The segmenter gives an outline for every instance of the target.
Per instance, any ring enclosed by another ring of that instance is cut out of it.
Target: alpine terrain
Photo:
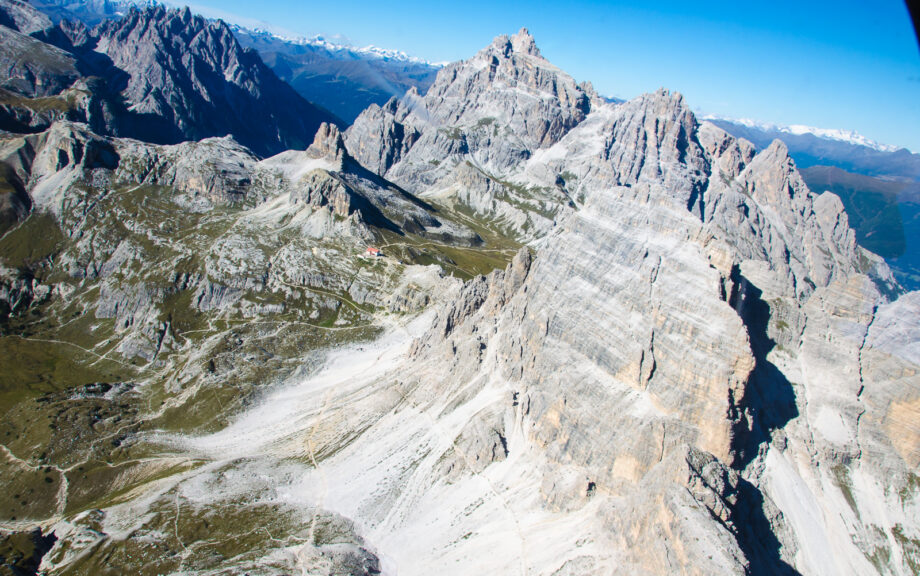
[[[754,123],[713,119],[713,123],[735,136],[748,139],[759,148],[766,148],[775,139],[781,139],[787,146],[809,188],[816,191],[832,191],[840,197],[850,218],[850,224],[856,233],[858,243],[885,258],[898,281],[908,289],[920,289],[920,154],[870,141],[858,134],[836,131],[821,130],[803,126],[779,127]]]
[[[920,574],[920,293],[904,290],[881,257],[860,246],[841,198],[810,189],[782,141],[761,148],[695,116],[681,94],[663,89],[625,102],[610,102],[545,59],[527,29],[498,38],[469,59],[442,67],[431,85],[365,108],[349,127],[293,91],[220,21],[208,22],[185,9],[137,8],[92,26],[54,18],[19,0],[0,0],[0,121],[0,559],[10,574],[815,574]]]

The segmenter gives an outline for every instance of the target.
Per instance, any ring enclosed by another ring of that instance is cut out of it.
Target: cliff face
[[[444,570],[473,558],[475,549],[503,550],[483,562],[491,569],[549,573],[561,569],[631,573],[859,573],[880,569],[908,575],[916,565],[916,430],[914,424],[920,388],[915,347],[904,348],[918,330],[913,293],[894,299],[897,288],[882,260],[858,247],[838,197],[809,192],[781,142],[759,153],[709,123],[699,124],[679,95],[661,91],[620,105],[598,104],[577,125],[547,142],[539,138],[501,178],[538,186],[563,186],[576,208],[562,211],[559,225],[542,240],[534,255],[522,251],[506,271],[471,281],[412,346],[408,359],[391,377],[410,409],[395,409],[329,464],[330,473],[358,503],[343,508],[367,522],[385,554],[395,553],[415,571]],[[397,476],[410,487],[364,496],[348,491],[349,479],[334,475],[361,453],[378,450],[388,454],[387,466],[410,468],[396,476],[381,465],[368,472],[381,486]],[[398,109],[367,111],[393,135],[400,123]],[[396,541],[422,537],[412,561]],[[387,173],[398,175],[423,135]],[[353,127],[348,145],[360,146],[359,132]],[[382,157],[390,158],[402,143],[395,142]],[[424,420],[433,432],[418,432]]]
[[[254,52],[242,49],[227,26],[223,22],[210,23],[186,10],[153,9],[133,10],[123,18],[105,23],[93,30],[93,50],[106,55],[117,70],[128,78],[120,92],[131,104],[131,110],[140,115],[164,119],[174,133],[163,137],[173,141],[231,134],[240,142],[261,154],[270,154],[293,148],[305,148],[322,121],[332,121],[332,116],[310,104],[274,75]]]
[[[83,371],[113,364],[104,376],[74,370],[72,388],[52,388],[5,407],[6,466],[17,487],[46,484],[46,498],[0,500],[17,530],[51,525],[59,539],[42,564],[47,571],[92,570],[115,562],[127,572],[246,571],[270,573],[789,574],[915,573],[920,552],[920,298],[900,290],[880,258],[858,247],[839,198],[809,191],[782,143],[760,150],[695,117],[681,95],[663,90],[618,104],[604,102],[542,58],[528,32],[496,40],[471,60],[446,67],[424,99],[416,94],[366,111],[344,135],[331,123],[319,125],[309,145],[262,160],[232,137],[163,146],[96,134],[86,125],[58,120],[37,133],[0,138],[4,210],[0,296],[5,346],[79,338]],[[199,130],[230,100],[211,82],[217,69],[230,84],[262,89],[221,26],[199,22],[187,12],[151,10],[100,27],[66,32],[75,55],[91,48],[121,71],[143,61],[144,74],[126,74],[123,89],[137,109],[178,130]],[[372,242],[388,257],[364,256]]]
[[[570,201],[554,181],[550,186],[533,187],[508,181],[506,176],[538,150],[554,144],[587,116],[592,106],[600,102],[590,85],[577,85],[570,76],[543,58],[526,28],[511,37],[500,36],[469,60],[452,64],[442,69],[424,97],[411,89],[401,100],[393,100],[383,107],[371,106],[357,118],[346,134],[346,144],[353,155],[364,165],[411,191],[472,210],[475,215],[519,239],[536,239],[551,229],[555,215]]]
[[[11,0],[0,6],[10,26],[20,22],[26,33],[3,26],[0,32],[9,37],[1,57],[18,67],[9,74],[17,79],[5,87],[23,98],[8,102],[9,125],[16,130],[24,125],[35,131],[43,129],[59,118],[88,122],[98,133],[130,137],[164,145],[229,134],[260,155],[271,155],[290,148],[306,148],[321,123],[338,121],[329,113],[309,103],[273,74],[254,51],[242,49],[224,22],[209,22],[187,10],[168,10],[161,7],[133,8],[121,19],[104,21],[90,30],[80,23],[63,22],[54,26],[31,7]],[[57,96],[56,114],[49,114],[48,105],[28,100],[36,96]]]

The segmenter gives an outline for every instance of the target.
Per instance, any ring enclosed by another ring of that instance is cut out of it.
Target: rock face
[[[349,124],[372,103],[383,105],[393,97],[400,97],[413,86],[424,93],[433,82],[441,66],[411,57],[401,52],[370,47],[358,48],[332,43],[320,37],[289,39],[261,30],[247,28],[231,24],[230,29],[243,48],[254,50],[275,74],[308,101],[321,107]],[[63,20],[78,21],[92,28],[107,20],[118,19],[133,8],[155,7],[163,4],[153,0],[31,0],[30,4],[42,13],[43,18],[57,23]]]
[[[2,462],[22,486],[39,469],[55,492],[35,504],[20,498],[7,506],[31,514],[14,529],[52,524],[59,539],[43,561],[47,571],[94,570],[114,563],[125,570],[439,574],[821,574],[916,574],[920,549],[920,298],[899,288],[881,259],[858,246],[838,197],[809,190],[780,142],[762,151],[695,117],[681,94],[662,90],[619,104],[602,102],[543,59],[528,32],[499,38],[471,60],[444,68],[430,92],[369,109],[344,136],[331,122],[317,126],[311,145],[261,160],[231,136],[164,146],[98,135],[85,124],[59,120],[43,131],[0,138],[5,226],[0,277],[0,326],[41,331],[43,345],[79,335],[90,367],[115,358],[139,385],[87,385],[46,394],[0,422],[10,439]],[[200,30],[187,13],[152,11],[90,31],[69,30],[74,43],[123,59],[113,45],[145,38],[198,29],[200,48],[223,37],[219,26]],[[473,232],[534,241],[464,284],[436,268],[365,256],[366,244],[415,250],[441,245],[459,270],[496,253]],[[162,83],[125,84],[158,115],[157,87],[175,87],[166,73]],[[49,427],[29,411],[53,418],[93,401],[85,429],[59,418]],[[26,426],[40,421],[42,456],[27,461],[15,453],[38,452]],[[286,368],[285,386],[244,394]],[[98,460],[106,491],[79,476]],[[379,340],[347,340],[352,330],[382,330]],[[342,346],[320,362],[307,351]],[[42,310],[66,321],[40,325]],[[398,316],[431,305],[420,319]],[[103,500],[117,488],[125,500]],[[221,398],[239,405],[230,416]]]
[[[0,14],[0,25],[20,32],[25,35],[29,35],[49,29],[53,26],[51,19],[43,13],[34,9],[27,3],[16,0],[4,0]]]
[[[392,413],[382,407],[376,424],[328,463],[326,482],[343,482],[342,493],[359,499],[342,507],[377,536],[378,549],[410,573],[445,572],[480,549],[504,550],[485,561],[492,571],[627,573],[913,573],[917,565],[917,403],[920,393],[916,352],[909,344],[918,327],[913,294],[901,295],[882,260],[857,246],[838,197],[808,191],[781,142],[759,153],[709,123],[699,124],[679,94],[660,91],[620,105],[598,104],[576,126],[546,142],[523,130],[517,135],[538,148],[505,172],[507,180],[551,187],[559,176],[577,209],[560,212],[563,221],[542,240],[535,255],[522,251],[505,271],[471,280],[411,347],[407,361],[377,385],[403,398]],[[417,114],[405,103],[368,111],[364,118],[378,122],[387,138],[366,139],[359,122],[349,133],[348,145],[358,156],[369,141],[385,144],[368,155],[368,162],[397,179],[406,160],[422,150],[459,154],[464,145],[425,145],[425,131],[391,167],[385,163],[402,144],[394,127]],[[383,463],[364,470],[370,484],[392,488],[363,497],[343,474],[368,451],[388,454]],[[521,540],[521,550],[499,546],[504,528]],[[519,37],[509,48],[534,58],[530,45]],[[474,182],[473,165],[458,171],[462,183]],[[443,120],[428,104],[436,88],[416,104]],[[411,554],[401,543],[407,538],[420,538]],[[577,537],[562,528],[567,521],[578,526]],[[541,528],[556,521],[559,530]]]
[[[41,28],[41,24],[23,24],[37,39],[5,31],[4,58],[8,61],[24,60],[9,87],[22,96],[57,95],[58,107],[67,114],[47,119],[34,103],[22,102],[9,113],[18,112],[17,121],[40,130],[59,117],[88,122],[100,134],[132,137],[163,145],[229,134],[260,155],[270,155],[286,149],[307,147],[321,122],[337,122],[331,114],[307,102],[272,72],[254,52],[242,49],[224,22],[210,22],[190,12],[153,7],[142,10],[133,8],[121,19],[103,22],[93,29],[64,21],[57,27]],[[103,79],[74,87],[76,61],[82,74]],[[87,93],[88,101],[80,103],[60,90],[75,87]],[[11,15],[18,3],[9,0],[9,8],[0,7],[7,21],[16,22]],[[27,110],[32,116],[23,122]]]
[[[586,117],[597,97],[589,85],[580,86],[569,76],[542,58],[529,32],[523,29],[512,37],[501,36],[470,60],[449,65],[440,71],[435,82],[423,98],[412,89],[400,100],[368,108],[347,131],[346,144],[355,158],[365,166],[415,193],[424,192],[443,201],[458,201],[486,219],[509,221],[508,230],[524,237],[538,237],[552,226],[552,217],[566,202],[565,195],[554,185],[538,189],[506,182],[505,176],[537,150],[552,145]],[[469,188],[458,183],[467,171],[469,165],[482,173],[482,185],[471,189],[479,198],[478,202],[468,203],[458,190]]]
[[[2,44],[0,51],[0,59],[5,65],[2,89],[12,94],[5,98],[10,99],[13,93],[28,97],[55,95],[71,86],[80,75],[76,67],[75,58],[63,51],[29,36],[32,32],[45,30],[44,25],[51,26],[50,22],[42,22],[38,16],[33,17],[39,22],[18,17],[21,14],[32,15],[25,6],[9,5],[0,5],[0,17],[7,16],[5,23],[0,20],[0,37]],[[22,9],[18,14],[11,9],[18,7]]]

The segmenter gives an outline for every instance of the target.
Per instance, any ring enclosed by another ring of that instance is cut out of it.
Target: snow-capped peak
[[[358,47],[343,43],[334,42],[320,35],[309,37],[284,34],[273,30],[259,27],[248,27],[235,24],[231,24],[231,28],[236,32],[246,33],[251,35],[268,37],[292,44],[313,46],[322,48],[331,52],[348,53],[366,58],[409,62],[437,67],[442,67],[444,63],[430,61],[409,55],[402,51],[377,47],[373,45]]]
[[[721,120],[765,131],[780,132],[795,135],[803,135],[810,134],[819,138],[843,142],[885,152],[895,152],[903,147],[884,144],[868,138],[855,131],[840,129],[827,129],[798,124],[784,125],[762,122],[746,118],[733,118],[710,114],[702,118],[706,120]]]

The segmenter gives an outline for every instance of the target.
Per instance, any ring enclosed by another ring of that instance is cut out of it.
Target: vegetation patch
[[[837,485],[840,489],[845,500],[857,517],[860,516],[854,496],[852,492],[852,482],[849,476],[849,470],[844,464],[838,464],[831,468],[834,475]]]
[[[63,233],[52,215],[44,212],[36,212],[31,214],[18,226],[0,239],[0,257],[6,266],[35,274],[39,269],[38,265],[46,259],[55,254],[62,248],[64,240]]]
[[[920,540],[907,537],[904,532],[904,528],[900,524],[896,524],[892,529],[892,533],[896,541],[899,545],[906,563],[913,574],[920,574]]]
[[[20,460],[8,450],[0,449],[0,474],[3,478],[3,489],[0,493],[0,521],[17,522],[28,521],[35,522],[43,520],[53,515],[58,507],[57,494],[62,482],[62,474],[49,466],[33,466]]]
[[[4,358],[4,369],[0,371],[0,415],[20,401],[51,392],[74,388],[98,382],[120,382],[134,375],[125,365],[112,360],[102,359],[77,345],[41,339],[28,339],[17,336],[1,336],[0,341],[0,358]]]

